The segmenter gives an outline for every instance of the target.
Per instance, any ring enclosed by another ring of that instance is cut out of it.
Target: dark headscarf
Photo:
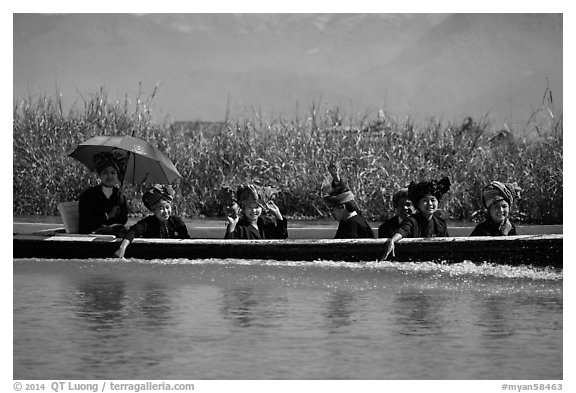
[[[417,183],[413,182],[410,183],[408,189],[408,195],[410,200],[417,206],[421,199],[427,195],[433,195],[436,199],[440,200],[443,195],[449,190],[451,182],[447,176],[439,180],[435,180],[425,181]]]
[[[254,203],[264,206],[268,201],[273,200],[274,196],[278,193],[278,190],[272,187],[256,185],[254,184],[241,184],[236,191],[236,199],[240,206],[244,207]]]
[[[156,184],[150,188],[143,194],[142,199],[144,204],[149,210],[153,211],[159,202],[163,200],[167,201],[171,203],[173,199],[175,193],[170,185],[166,185]]]
[[[405,198],[409,199],[408,194],[408,188],[402,188],[402,189],[398,191],[393,195],[392,200],[393,207],[396,208],[398,203],[401,200],[399,199]]]
[[[93,160],[96,166],[97,174],[107,167],[112,167],[120,174],[120,164],[112,152],[105,152],[94,155]]]
[[[496,181],[492,181],[492,182],[483,188],[482,193],[482,202],[487,210],[493,203],[503,200],[505,200],[511,207],[515,199],[519,198],[520,194],[521,188],[518,187],[517,183],[504,183]]]
[[[340,178],[340,181],[336,183],[333,182],[329,183],[323,182],[322,187],[322,197],[325,203],[330,206],[335,206],[349,202],[354,200],[354,195],[349,187],[347,182],[344,179]]]

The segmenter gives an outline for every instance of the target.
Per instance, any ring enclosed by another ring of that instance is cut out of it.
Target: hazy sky
[[[545,16],[514,15],[372,14],[253,15],[219,15],[149,14],[136,17],[132,15],[18,15],[14,43],[15,59],[14,82],[15,94],[22,96],[54,93],[57,85],[66,106],[104,86],[110,98],[135,97],[141,82],[145,98],[158,85],[154,110],[178,120],[222,120],[226,112],[233,117],[257,111],[266,119],[301,117],[313,105],[340,109],[346,118],[375,116],[380,109],[400,117],[425,118],[431,116],[459,120],[468,115],[479,117],[489,113],[498,122],[514,123],[529,118],[531,107],[538,106],[548,82],[557,98],[562,95],[561,56],[561,19]],[[533,29],[539,24],[541,32]]]

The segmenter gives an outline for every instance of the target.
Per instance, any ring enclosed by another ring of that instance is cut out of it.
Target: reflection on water
[[[74,302],[78,310],[75,314],[86,322],[88,329],[99,331],[106,329],[123,328],[125,319],[137,319],[144,325],[148,325],[152,327],[159,327],[168,323],[170,316],[170,299],[165,292],[162,285],[148,281],[142,283],[141,288],[135,288],[129,299],[126,290],[126,282],[111,276],[98,275],[80,281]],[[129,301],[134,303],[135,310],[125,311],[126,305]]]
[[[339,328],[342,328],[350,325],[355,322],[354,314],[356,309],[354,306],[355,296],[351,291],[337,290],[329,293],[325,311],[323,313],[326,319],[329,331],[333,333],[337,332]]]
[[[86,321],[89,329],[98,331],[106,329],[122,328],[122,321],[123,317],[122,310],[124,307],[125,295],[125,285],[124,281],[118,280],[113,277],[100,276],[96,276],[79,283],[76,295],[75,303],[78,308],[76,315]]]
[[[258,292],[254,287],[246,286],[239,286],[241,287],[223,288],[223,297],[221,311],[224,319],[229,320],[233,326],[242,327],[249,327],[253,326],[266,327],[270,327],[277,326],[286,315],[282,310],[283,305],[286,301],[286,298],[279,296],[275,297],[266,292]]]
[[[514,329],[510,324],[512,317],[510,314],[510,306],[505,298],[491,296],[484,299],[479,299],[480,306],[478,311],[479,313],[478,326],[482,327],[482,336],[489,340],[496,338],[502,338],[514,336]]]
[[[170,298],[165,292],[162,285],[155,282],[147,281],[142,282],[138,287],[129,289],[125,280],[119,279],[111,275],[95,275],[79,280],[77,288],[69,302],[74,305],[75,310],[74,315],[82,322],[77,326],[86,331],[77,333],[72,339],[79,349],[78,358],[85,369],[97,370],[115,365],[124,365],[136,360],[146,367],[157,365],[160,358],[153,353],[138,353],[132,349],[119,351],[119,342],[129,342],[134,331],[134,327],[151,329],[156,334],[162,333],[158,330],[170,322]]]
[[[253,288],[247,288],[234,288],[230,290],[225,290],[224,295],[222,311],[225,319],[231,320],[233,325],[241,327],[249,327],[254,320],[254,307],[258,304],[254,298]]]
[[[467,267],[415,267],[412,272],[405,264],[402,269],[374,267],[275,265],[230,266],[225,263],[168,264],[14,260],[14,379],[515,379],[562,379],[562,279],[528,279],[529,271],[519,271],[517,277],[494,277],[463,272]]]
[[[414,289],[400,292],[394,299],[394,305],[393,312],[396,322],[396,327],[399,329],[398,334],[419,336],[432,335],[436,335],[442,333],[442,326],[446,323],[442,320],[440,310],[445,302],[439,293],[435,297],[424,293],[420,290]]]
[[[144,283],[142,290],[143,293],[138,297],[138,306],[147,324],[151,327],[160,327],[169,323],[171,317],[170,313],[171,309],[170,302],[171,301],[165,290],[164,286],[157,283],[148,281]]]

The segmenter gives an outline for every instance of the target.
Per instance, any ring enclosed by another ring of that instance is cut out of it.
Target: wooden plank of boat
[[[377,261],[383,256],[385,239],[318,239],[256,240],[190,239],[185,240],[171,239],[135,239],[126,252],[126,258],[152,259],[173,258],[204,259],[216,258],[293,260],[302,261],[325,260],[350,261]],[[563,235],[550,234],[546,235],[526,235],[503,237],[459,237],[416,239],[403,239],[396,244],[396,261],[444,261],[448,263],[461,262],[466,260],[474,262],[488,262],[511,265],[525,265],[563,267]],[[118,248],[121,240],[112,236],[92,235],[59,235],[53,236],[31,235],[13,235],[13,258],[60,258],[65,259],[110,258]]]

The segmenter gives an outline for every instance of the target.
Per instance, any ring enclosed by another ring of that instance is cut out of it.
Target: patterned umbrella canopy
[[[97,166],[94,157],[102,153],[112,153],[118,156],[122,162],[123,172],[122,176],[123,180],[135,184],[146,183],[152,183],[169,184],[176,179],[181,176],[177,169],[167,156],[147,141],[130,136],[95,136],[80,144],[76,148],[69,156],[85,164],[89,169],[94,170]]]

